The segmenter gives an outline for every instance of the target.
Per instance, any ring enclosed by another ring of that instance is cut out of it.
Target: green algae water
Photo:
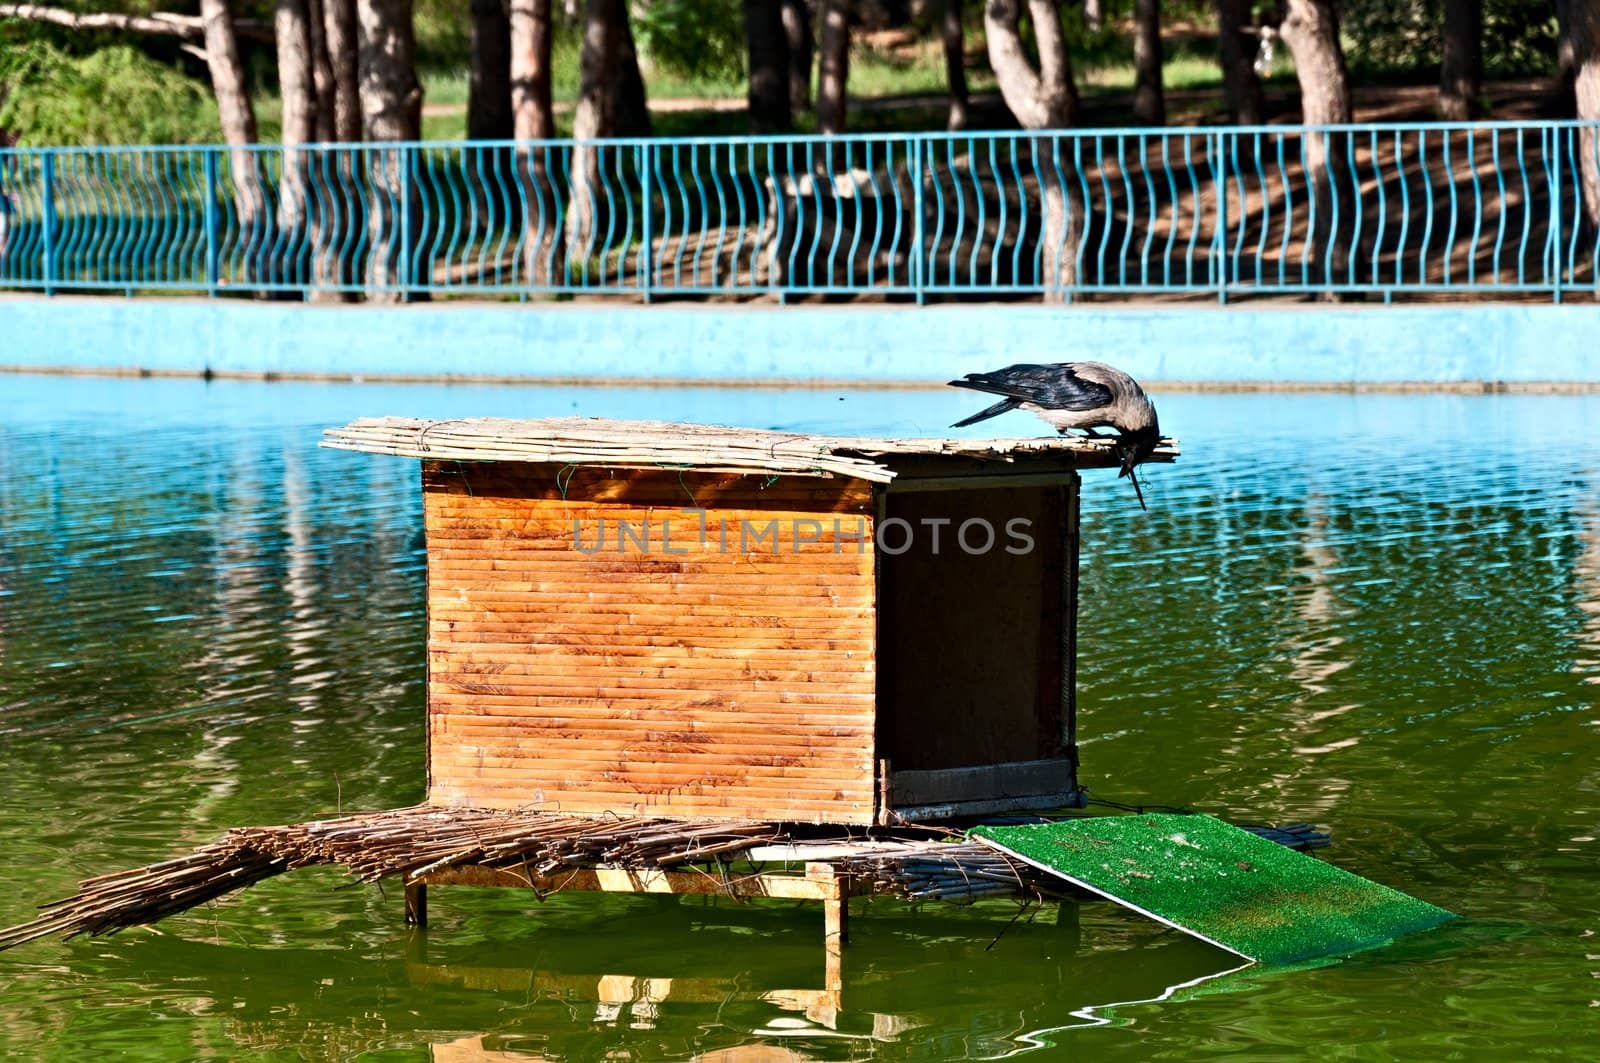
[[[965,908],[857,902],[840,1008],[822,1002],[821,911],[793,903],[435,890],[426,934],[405,930],[400,896],[323,869],[293,873],[178,918],[104,939],[43,940],[0,955],[0,1056],[44,1060],[707,1060],[1097,1058],[1594,1059],[1600,1018],[1600,396],[1157,394],[1163,425],[1183,442],[1179,464],[1147,469],[1147,514],[1110,474],[1087,477],[1082,638],[1083,776],[1095,797],[1136,805],[1181,805],[1236,822],[1310,821],[1334,832],[1329,861],[1464,916],[1381,949],[1310,968],[1266,970],[1109,904],[1023,912],[1003,901]],[[960,392],[653,390],[265,384],[6,377],[0,393],[0,924],[22,922],[87,876],[166,858],[239,826],[410,804],[423,796],[422,546],[416,464],[316,449],[321,428],[367,414],[535,416],[572,413],[730,422],[803,431],[939,434],[972,405]],[[1023,414],[996,429],[1036,433]]]

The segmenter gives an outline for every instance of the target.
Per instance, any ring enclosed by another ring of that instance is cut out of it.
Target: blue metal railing
[[[1547,122],[783,137],[222,147],[49,148],[0,150],[0,288],[45,290],[362,293],[369,297],[610,293],[640,296],[831,293],[926,298],[1017,293],[1063,298],[1092,293],[1197,295],[1212,298],[1298,293],[1538,293],[1550,296],[1596,288],[1600,255],[1600,125]]]

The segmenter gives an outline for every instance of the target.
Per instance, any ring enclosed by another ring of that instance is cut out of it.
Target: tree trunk
[[[313,207],[323,206],[313,210],[313,283],[324,291],[312,292],[313,301],[345,301],[357,298],[354,292],[333,290],[354,284],[357,274],[353,255],[347,250],[361,204],[355,181],[354,150],[332,149],[317,156],[312,167]],[[358,92],[358,53],[354,0],[314,0],[311,4],[313,49],[317,50],[320,24],[321,58],[314,56],[314,63],[326,62],[326,71],[317,75],[319,100],[318,139],[354,144],[362,138],[362,122]]]
[[[1548,118],[1572,118],[1575,113],[1575,86],[1577,65],[1572,27],[1572,9],[1574,0],[1554,0],[1558,31],[1557,70],[1546,109]]]
[[[1309,126],[1343,124],[1351,121],[1351,100],[1333,0],[1288,0],[1287,12],[1279,31],[1293,56],[1301,92],[1303,123]],[[1310,238],[1310,262],[1321,266],[1309,279],[1313,282],[1335,282],[1344,279],[1350,249],[1336,242],[1332,229],[1334,208],[1342,183],[1341,167],[1334,164],[1342,155],[1343,133],[1307,130],[1303,142],[1303,156],[1309,199],[1316,216]]]
[[[1438,109],[1441,117],[1448,121],[1466,121],[1476,116],[1481,89],[1482,69],[1482,35],[1483,21],[1482,0],[1444,0],[1441,48],[1441,83]]]
[[[1163,54],[1159,0],[1134,0],[1134,61],[1136,76],[1134,100],[1134,114],[1138,123],[1148,126],[1163,126],[1166,121],[1162,80]]]
[[[623,0],[587,0],[580,60],[579,96],[574,113],[574,139],[582,142],[617,136],[620,97],[624,79],[617,74],[618,63],[624,52],[627,11]],[[598,242],[607,226],[609,215],[605,188],[601,180],[603,157],[614,153],[617,149],[581,142],[573,147],[566,225],[567,261],[585,261],[600,249]]]
[[[278,194],[277,231],[273,249],[271,281],[284,285],[299,285],[310,280],[303,267],[303,252],[308,242],[308,153],[298,147],[315,140],[317,111],[312,54],[310,11],[306,0],[276,0],[274,19],[281,106],[281,140],[283,146]]]
[[[744,0],[749,76],[747,97],[750,131],[755,134],[788,132],[791,128],[788,92],[788,67],[787,44],[782,19],[782,0]]]
[[[844,132],[846,122],[849,49],[849,19],[848,0],[822,0],[820,42],[820,61],[816,110],[818,132],[824,135],[836,135]]]
[[[366,136],[371,141],[415,141],[419,136],[422,93],[416,77],[411,0],[358,0],[360,96]],[[369,232],[366,279],[369,301],[398,302],[406,300],[408,286],[429,280],[415,272],[414,251],[420,244],[420,201],[414,175],[415,149],[373,150],[368,155],[370,175]]]
[[[789,101],[791,109],[791,119],[799,112],[811,107],[811,73],[814,45],[808,9],[805,0],[782,0],[782,18],[785,32],[789,75]]]
[[[514,118],[514,135],[518,141],[547,140],[554,136],[551,69],[552,22],[550,0],[511,0],[510,20],[511,105]],[[524,261],[527,284],[540,288],[560,283],[565,270],[558,222],[558,199],[551,178],[550,149],[544,147],[518,148],[516,163],[524,221]]]
[[[1216,0],[1218,23],[1218,56],[1224,83],[1224,94],[1233,124],[1254,125],[1262,123],[1265,117],[1264,99],[1260,80],[1254,68],[1255,40],[1242,31],[1249,5],[1248,0]]]
[[[1564,37],[1573,64],[1576,113],[1579,119],[1589,123],[1600,122],[1600,9],[1594,2],[1570,4]],[[1581,127],[1577,140],[1585,216],[1591,237],[1600,231],[1600,140],[1594,124]]]
[[[204,31],[207,61],[225,142],[231,146],[251,144],[257,140],[257,126],[252,104],[245,84],[244,71],[233,26],[233,20],[226,0],[200,0]]]
[[[947,79],[949,105],[947,129],[954,132],[965,129],[968,123],[969,95],[965,69],[965,47],[962,14],[963,0],[945,0],[941,31]]]
[[[282,141],[286,148],[314,141],[316,136],[317,107],[312,52],[310,13],[306,0],[276,0],[274,21],[281,104]]]
[[[366,138],[374,141],[415,140],[419,138],[422,92],[416,74],[411,0],[357,0],[356,8],[359,40],[359,94]]]
[[[266,240],[266,217],[264,188],[260,175],[258,154],[245,149],[257,140],[257,126],[252,104],[245,83],[243,66],[227,0],[200,0],[207,60],[224,140],[232,149],[229,156],[229,174],[234,193],[234,203],[239,235],[238,240],[247,284],[253,283],[259,271],[256,259]]]
[[[466,136],[470,141],[507,141],[514,137],[511,25],[505,0],[471,0]],[[516,152],[509,146],[481,147],[464,148],[462,161],[467,177],[466,189],[473,205],[472,217],[484,219],[479,225],[486,227],[499,214],[494,205],[502,181],[515,178]]]
[[[517,140],[536,140],[553,138],[555,131],[553,115],[551,61],[552,37],[551,0],[512,0],[510,14],[510,96],[513,119],[513,134]]]
[[[332,63],[327,48],[323,0],[308,0],[309,35],[314,95],[315,140],[325,144],[336,139],[334,127],[335,87]]]
[[[333,139],[343,143],[357,143],[362,137],[362,113],[359,95],[359,50],[355,0],[322,0],[324,32],[334,85],[332,119]]]
[[[1085,23],[1091,30],[1098,31],[1102,28],[1104,20],[1104,0],[1083,0],[1083,7]]]
[[[1023,45],[1019,29],[1021,11],[1017,0],[986,0],[985,25],[990,62],[1008,108],[1026,129],[1070,128],[1076,116],[1077,98],[1057,5],[1049,0],[1029,0],[1028,7],[1039,54],[1039,66],[1036,71]],[[1031,146],[1041,181],[1043,220],[1040,253],[1040,278],[1045,302],[1061,302],[1078,282],[1075,258],[1081,230],[1081,210],[1075,209],[1071,188],[1075,178],[1065,158],[1057,166],[1050,138],[1035,137]]]
[[[1076,119],[1077,97],[1057,6],[1050,0],[1027,0],[1040,58],[1037,70],[1024,47],[1019,29],[1021,6],[1018,0],[986,0],[985,25],[990,62],[1006,104],[1021,125],[1031,129],[1071,127]]]
[[[626,1],[617,0],[614,17],[617,28],[617,52],[610,65],[615,77],[615,91],[616,108],[614,133],[608,134],[620,137],[647,137],[652,131],[646,92],[639,63]]]
[[[467,111],[467,137],[471,140],[503,140],[512,138],[514,129],[511,78],[511,47],[509,19],[503,0],[471,0],[470,62]]]
[[[1351,102],[1344,57],[1338,35],[1338,24],[1333,0],[1288,0],[1286,16],[1280,28],[1280,34],[1293,55],[1300,89],[1304,124],[1313,125],[1348,123],[1351,117]]]

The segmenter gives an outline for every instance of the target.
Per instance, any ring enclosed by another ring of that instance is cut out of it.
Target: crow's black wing
[[[967,374],[964,379],[948,382],[953,386],[962,387],[1003,396],[1049,409],[1084,411],[1102,408],[1113,401],[1112,389],[1105,385],[1081,378],[1074,370],[1071,363],[1049,365],[1019,364],[992,372]]]

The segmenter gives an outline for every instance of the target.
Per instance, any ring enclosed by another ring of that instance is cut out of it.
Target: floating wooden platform
[[[845,903],[851,896],[880,895],[915,901],[963,901],[1000,896],[1034,899],[1075,895],[1075,890],[1026,862],[943,828],[908,826],[857,833],[771,823],[692,823],[646,818],[589,818],[547,812],[446,808],[424,805],[290,825],[236,828],[219,840],[175,859],[84,880],[75,896],[44,905],[37,919],[0,932],[0,950],[50,935],[99,935],[157,921],[288,871],[311,865],[340,865],[363,882],[398,876],[406,885],[408,922],[426,923],[426,887],[450,885],[506,886],[546,893],[565,890],[643,893],[680,893],[821,900],[829,938],[842,943],[847,933]],[[1326,844],[1326,837],[1301,826],[1279,829],[1276,840],[1300,848]]]
[[[843,982],[843,949],[849,937],[849,899],[860,896],[892,897],[910,901],[968,902],[988,897],[1079,902],[1097,896],[1009,854],[945,828],[912,826],[830,834],[813,826],[760,823],[691,823],[649,818],[592,818],[537,811],[465,809],[423,805],[283,826],[239,828],[183,857],[84,880],[77,895],[44,905],[38,919],[0,931],[0,951],[47,936],[102,935],[160,920],[287,871],[318,864],[342,866],[363,882],[398,876],[404,885],[406,924],[425,928],[430,887],[484,886],[528,889],[540,897],[571,890],[642,894],[682,894],[819,901],[823,908],[824,987],[814,992],[816,1005],[838,1009]],[[1320,847],[1328,838],[1304,825],[1255,831],[1293,849]]]
[[[0,932],[0,950],[49,935],[105,934],[165,918],[279,874],[310,865],[340,865],[364,882],[398,875],[408,885],[410,920],[424,922],[427,885],[462,884],[516,886],[544,893],[562,889],[768,896],[823,900],[843,937],[843,900],[859,892],[886,893],[914,899],[965,899],[1009,893],[1029,895],[1053,893],[1046,880],[1020,861],[998,856],[974,843],[942,840],[951,833],[915,828],[873,834],[752,822],[688,822],[642,817],[584,817],[537,811],[418,806],[283,826],[238,828],[185,856],[82,881],[77,895],[45,905],[37,919]]]

